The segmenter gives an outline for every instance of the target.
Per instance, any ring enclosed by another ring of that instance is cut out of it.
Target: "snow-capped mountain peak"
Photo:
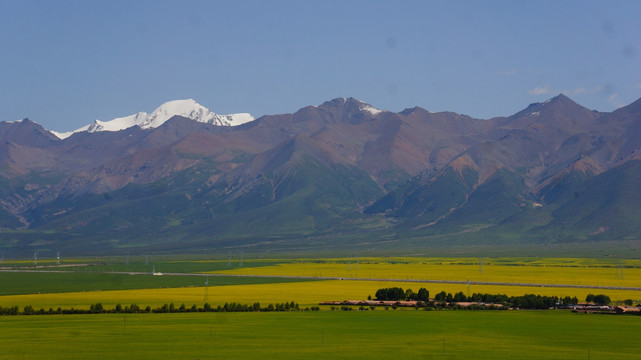
[[[208,122],[203,120],[214,117],[218,114],[215,114],[192,99],[185,100],[177,100],[166,102],[152,112],[139,126],[142,128],[154,128],[159,126],[173,116],[177,115],[189,118],[201,122]]]
[[[120,131],[134,126],[138,126],[143,129],[155,128],[160,126],[174,116],[182,116],[199,122],[212,124],[220,126],[234,126],[253,121],[254,117],[248,113],[243,113],[224,115],[220,115],[212,112],[192,99],[176,100],[167,102],[158,107],[150,114],[143,112],[107,121],[96,120],[91,124],[80,128],[73,131],[64,133],[51,132],[62,139],[67,138],[75,133],[82,132],[113,131]]]

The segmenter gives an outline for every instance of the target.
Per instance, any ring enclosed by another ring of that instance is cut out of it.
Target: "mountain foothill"
[[[511,116],[480,120],[452,112],[434,113],[416,106],[397,113],[379,110],[354,98],[339,98],[289,114],[268,115],[255,119],[247,114],[218,116],[192,101],[162,119],[143,113],[62,134],[53,132],[30,120],[0,122],[0,246],[5,252],[64,251],[77,254],[158,251],[198,251],[202,249],[275,249],[293,250],[346,248],[359,249],[494,244],[543,244],[640,240],[641,232],[641,100],[608,113],[589,110],[562,94],[541,103],[536,103]],[[189,114],[207,114],[208,118],[195,118]]]

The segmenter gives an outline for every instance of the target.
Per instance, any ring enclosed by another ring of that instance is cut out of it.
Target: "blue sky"
[[[28,117],[51,130],[68,131],[97,120],[108,120],[142,111],[150,112],[168,100],[192,98],[217,113],[251,112],[254,116],[293,112],[306,105],[316,105],[336,97],[355,97],[376,107],[394,112],[418,105],[431,111],[453,111],[481,118],[510,115],[533,103],[564,93],[590,110],[610,111],[641,98],[641,0],[610,1],[348,1],[183,1],[56,1],[0,0],[0,121]]]

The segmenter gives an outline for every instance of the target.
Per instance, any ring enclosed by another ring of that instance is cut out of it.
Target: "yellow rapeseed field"
[[[255,268],[246,267],[210,272],[216,273],[259,275],[329,277],[383,279],[468,281],[546,284],[609,286],[626,287],[641,287],[641,261],[637,260],[620,261],[616,263],[586,259],[437,259],[398,258],[394,259],[360,258],[349,259],[303,260],[295,262]]]

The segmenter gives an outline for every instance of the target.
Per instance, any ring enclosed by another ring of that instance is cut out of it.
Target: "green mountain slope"
[[[641,235],[641,183],[641,160],[633,160],[596,176],[588,178],[583,181],[572,182],[565,190],[565,201],[551,213],[554,219],[550,224],[535,230],[547,233],[564,241],[592,239],[638,239]]]

